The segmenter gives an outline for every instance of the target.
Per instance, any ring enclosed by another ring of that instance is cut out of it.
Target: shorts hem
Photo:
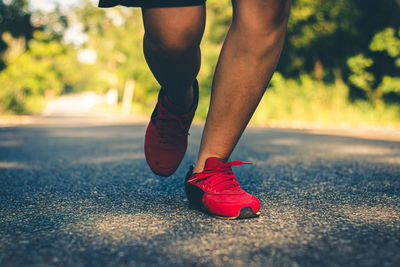
[[[204,0],[176,0],[174,1],[168,0],[117,0],[119,1],[114,0],[100,0],[98,6],[98,7],[103,8],[107,8],[114,7],[120,5],[128,7],[156,8],[159,7],[159,8],[166,7],[176,7],[195,6],[204,5],[206,1]]]

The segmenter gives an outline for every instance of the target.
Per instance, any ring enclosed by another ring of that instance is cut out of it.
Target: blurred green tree
[[[399,83],[399,42],[400,8],[397,0],[382,0],[379,4],[371,0],[293,0],[292,13],[289,21],[287,38],[282,56],[268,96],[260,105],[260,110],[265,114],[261,118],[288,118],[317,120],[322,118],[340,120],[349,116],[337,115],[339,111],[355,114],[354,121],[372,117],[378,120],[390,111],[387,120],[398,120],[398,104],[400,100]],[[144,32],[141,19],[140,9],[117,7],[109,9],[100,9],[88,0],[82,1],[66,13],[57,9],[52,12],[30,12],[24,0],[0,1],[2,10],[0,17],[1,46],[0,59],[3,63],[3,69],[0,73],[1,92],[0,99],[4,110],[13,110],[17,112],[30,112],[37,109],[31,103],[39,103],[48,89],[58,94],[87,90],[105,91],[110,88],[118,89],[120,98],[128,80],[135,80],[134,102],[146,112],[151,112],[159,88],[145,62],[142,51],[142,39]],[[206,114],[214,70],[221,47],[232,18],[231,4],[229,0],[207,0],[207,23],[202,45],[202,68],[199,74],[201,97],[197,115],[203,119]],[[65,32],[79,24],[88,38],[86,42],[71,44],[65,41]],[[29,18],[25,24],[27,30],[18,26],[15,30],[10,16],[12,8],[21,17]],[[81,50],[95,52],[96,60],[90,64],[80,62],[77,57]]]
[[[7,46],[3,53],[3,62],[5,67],[0,72],[0,82],[1,86],[0,95],[0,110],[4,112],[20,113],[32,113],[39,112],[43,107],[46,93],[51,96],[56,96],[62,93],[74,91],[82,91],[88,88],[102,88],[103,84],[101,79],[99,79],[93,74],[97,72],[96,66],[92,66],[78,61],[77,50],[70,44],[63,42],[63,37],[68,25],[67,17],[57,8],[54,11],[44,14],[40,11],[29,14],[29,25],[33,30],[29,39],[23,38],[19,38],[10,22],[12,21],[7,21],[6,25],[10,25],[11,31],[6,31],[1,35],[7,44]],[[17,7],[24,9],[26,7],[22,5]]]
[[[385,73],[394,74],[396,71],[391,63],[391,59],[381,53],[372,53],[368,47],[374,35],[388,27],[397,27],[400,23],[400,6],[396,0],[383,0],[378,3],[372,0],[293,0],[292,12],[289,22],[287,40],[278,68],[286,77],[296,77],[302,73],[308,73],[318,79],[322,79],[326,82],[332,82],[336,79],[348,79],[352,72],[347,64],[347,59],[358,54],[363,54],[372,59],[374,63],[371,69],[375,76],[380,76]],[[357,97],[362,96],[362,91],[355,90],[351,96]]]
[[[374,105],[383,105],[383,94],[400,93],[400,76],[391,76],[386,72],[382,75],[373,72],[374,60],[361,53],[349,58],[347,63],[351,71],[349,78],[349,81],[354,85],[363,90]],[[400,74],[400,27],[397,34],[394,28],[389,27],[375,34],[369,46],[370,50],[376,52],[385,52],[386,55],[393,59],[390,65],[393,69],[397,69]]]
[[[91,2],[87,1],[73,10],[77,18],[84,27],[84,31],[89,37],[88,42],[83,45],[83,48],[94,50],[98,54],[96,64],[102,66],[98,76],[105,78],[108,82],[108,87],[118,89],[120,98],[122,96],[125,85],[129,80],[135,80],[135,93],[134,98],[136,103],[140,103],[144,107],[153,106],[154,96],[158,90],[158,86],[154,79],[145,62],[142,50],[142,39],[144,32],[139,9],[125,8],[117,7],[110,9],[100,9],[95,6]]]
[[[17,38],[22,38],[22,44],[24,49],[30,39],[32,38],[33,34],[34,28],[31,23],[31,14],[28,9],[28,5],[26,0],[12,0],[8,1],[0,0],[0,71],[5,68],[6,65],[4,61],[5,52],[9,46],[4,38],[10,40],[10,37]]]

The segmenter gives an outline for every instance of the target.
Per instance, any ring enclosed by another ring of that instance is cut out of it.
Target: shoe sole
[[[161,177],[166,177],[164,178],[169,177],[174,173],[175,173],[176,170],[175,170],[172,172],[168,172],[167,174],[165,173],[161,173],[156,171],[151,168],[149,164],[148,164],[152,172],[157,175]]]
[[[190,208],[201,211],[209,215],[218,219],[230,220],[241,219],[249,219],[259,217],[261,213],[260,211],[255,212],[248,206],[241,209],[239,214],[238,216],[228,217],[218,215],[211,213],[208,211],[201,205],[201,207],[196,207],[194,204],[193,206],[190,202],[189,207]]]
[[[230,217],[226,217],[212,214],[211,215],[219,219],[231,220],[240,219],[247,219],[259,217],[261,213],[260,212],[260,211],[255,212],[249,207],[245,207],[240,210],[239,216]]]

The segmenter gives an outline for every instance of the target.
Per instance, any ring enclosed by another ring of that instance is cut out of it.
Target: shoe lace
[[[238,166],[244,164],[253,164],[249,162],[237,161],[232,161],[221,165],[213,169],[206,169],[201,172],[194,175],[188,182],[197,180],[204,183],[208,187],[217,191],[229,190],[236,191],[240,191],[240,186],[230,166]]]
[[[181,115],[177,115],[172,113],[160,112],[157,117],[158,121],[157,120],[158,128],[157,126],[159,137],[163,140],[160,142],[167,143],[171,143],[171,141],[176,140],[179,142],[178,140],[189,135],[188,133],[190,125],[187,121],[188,119],[186,114]]]

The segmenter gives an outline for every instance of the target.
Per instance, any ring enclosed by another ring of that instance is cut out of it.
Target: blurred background
[[[97,1],[25,0],[0,0],[0,113],[0,117],[35,114],[51,115],[64,114],[83,114],[108,113],[135,116],[149,115],[154,107],[159,87],[147,67],[142,52],[141,43],[144,32],[141,19],[140,9],[119,7],[108,9],[97,8]],[[279,65],[268,90],[252,120],[252,124],[263,125],[303,122],[353,125],[400,126],[400,0],[293,0],[286,42]],[[213,73],[220,49],[231,20],[231,5],[229,0],[207,0],[207,26],[202,45],[203,60],[199,78],[201,89],[200,105],[196,116],[197,122],[205,119],[207,110]]]

